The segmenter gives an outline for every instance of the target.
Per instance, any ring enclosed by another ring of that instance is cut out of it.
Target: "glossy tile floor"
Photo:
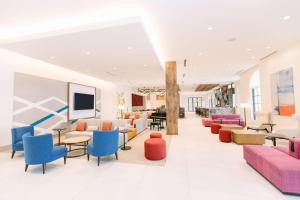
[[[179,125],[180,135],[172,137],[168,158],[165,166],[156,166],[124,163],[112,160],[103,161],[98,168],[95,160],[88,162],[84,159],[69,159],[67,165],[63,166],[63,159],[48,165],[46,175],[41,175],[41,166],[32,166],[27,173],[24,173],[24,163],[22,155],[18,154],[15,159],[11,160],[8,153],[0,153],[0,200],[21,199],[25,200],[56,199],[70,199],[79,200],[83,199],[130,200],[164,200],[168,199],[177,200],[201,199],[244,200],[274,200],[299,199],[299,196],[283,195],[271,184],[245,163],[242,157],[242,147],[234,144],[219,143],[217,135],[211,135],[208,129],[201,126],[200,118],[193,114],[189,114],[186,119],[180,120]]]

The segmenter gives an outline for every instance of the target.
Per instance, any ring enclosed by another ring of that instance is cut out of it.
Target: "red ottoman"
[[[165,140],[164,140],[160,138],[149,138],[151,139],[147,139],[144,143],[144,149],[145,157],[150,160],[160,160],[165,158],[166,156],[166,144]]]
[[[219,131],[219,140],[222,142],[231,142],[232,140],[231,136],[232,134],[231,130],[221,129]]]
[[[214,123],[212,123],[211,126],[211,133],[216,134],[218,134],[221,127],[220,124]]]
[[[162,134],[158,132],[154,132],[150,134],[150,138],[162,138]]]

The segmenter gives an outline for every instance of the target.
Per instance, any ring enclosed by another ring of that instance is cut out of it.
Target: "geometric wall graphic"
[[[63,123],[67,122],[67,114],[68,110],[67,99],[67,83],[65,82],[28,75],[20,73],[14,73],[14,88],[13,119],[13,123],[14,127],[25,126],[30,125],[34,126],[37,132],[47,132],[51,133],[53,128],[57,127]],[[101,90],[97,88],[96,103],[96,117],[100,117],[101,97]]]

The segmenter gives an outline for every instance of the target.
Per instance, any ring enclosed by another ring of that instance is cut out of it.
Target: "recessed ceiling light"
[[[254,56],[252,56],[251,59],[253,59],[253,60],[257,58]]]
[[[288,16],[285,16],[284,15],[283,20],[288,20],[292,17]]]
[[[236,37],[232,37],[227,40],[229,42],[233,42],[237,40],[237,38]]]
[[[201,52],[199,52],[198,55],[201,56],[204,54]]]
[[[54,59],[55,57],[54,56],[50,56],[50,59]]]
[[[213,26],[212,28],[211,26],[206,29],[209,31],[213,30]]]
[[[128,50],[132,50],[134,48],[132,46],[128,46],[127,48]]]
[[[271,47],[270,46],[266,46],[266,49],[271,49]]]
[[[144,67],[147,67],[146,63],[145,65],[144,63]]]
[[[117,67],[113,67],[113,70],[117,70]]]
[[[86,55],[90,55],[92,53],[90,51],[86,51],[85,53]]]
[[[252,49],[250,48],[245,49],[248,51],[252,51]]]

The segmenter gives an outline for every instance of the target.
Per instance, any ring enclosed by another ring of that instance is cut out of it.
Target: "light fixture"
[[[245,49],[248,51],[252,51],[252,49],[250,48]]]
[[[87,56],[91,54],[91,52],[90,51],[86,51],[85,53]]]
[[[128,46],[127,48],[128,50],[132,50],[134,48],[132,46]]]
[[[50,59],[54,60],[52,59],[56,58],[54,56],[50,56]]]
[[[117,70],[117,67],[113,67],[113,70]]]
[[[285,21],[290,19],[292,17],[288,16],[284,16],[283,19],[284,21],[285,19]]]
[[[270,46],[266,46],[266,49],[271,49],[271,47]]]
[[[204,54],[201,52],[199,52],[198,55],[201,56]]]
[[[209,31],[213,30],[213,26],[212,28],[211,26],[206,29]]]
[[[144,63],[144,67],[147,67],[146,63],[145,65]]]
[[[253,60],[257,58],[254,56],[252,56],[251,59],[253,59]]]

